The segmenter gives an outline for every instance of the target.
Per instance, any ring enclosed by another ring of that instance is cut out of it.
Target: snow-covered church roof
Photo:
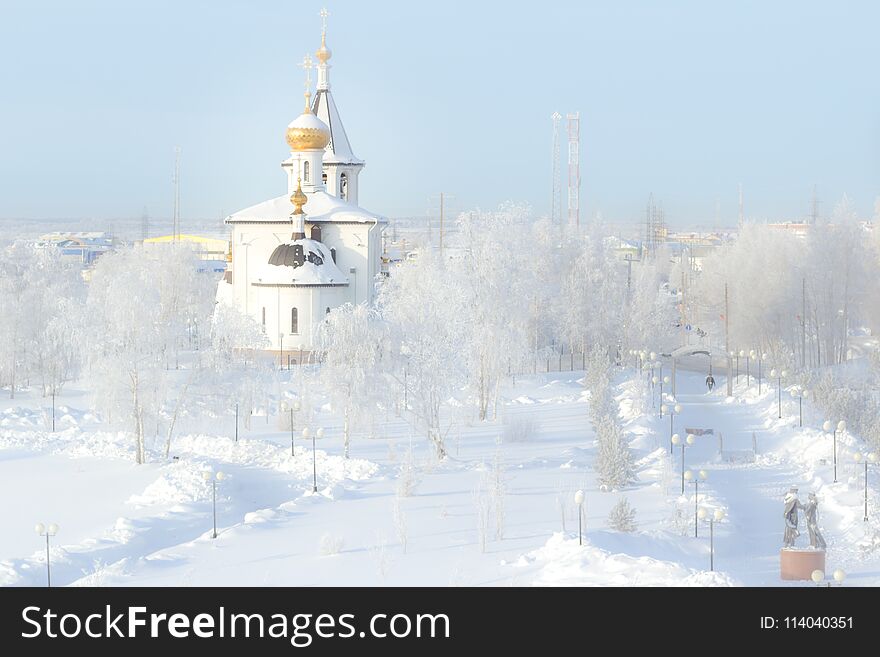
[[[316,93],[312,108],[315,115],[329,127],[331,136],[325,150],[324,162],[332,164],[360,164],[364,163],[354,154],[332,95],[329,88],[319,88]]]
[[[384,218],[374,214],[321,190],[305,194],[308,198],[306,205],[308,215],[306,223],[325,223],[329,222],[344,223],[386,223]],[[277,222],[290,223],[292,206],[289,196],[283,195],[262,202],[239,211],[226,218],[226,223],[268,223]]]
[[[282,243],[275,249],[269,263],[263,265],[252,281],[252,285],[319,286],[346,286],[350,281],[334,263],[330,249],[322,243],[312,239],[302,238]],[[301,263],[294,263],[293,253],[302,249]],[[273,262],[285,262],[291,264],[273,264]]]

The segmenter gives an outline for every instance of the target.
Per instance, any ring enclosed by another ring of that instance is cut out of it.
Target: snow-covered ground
[[[725,509],[727,517],[715,526],[715,572],[709,572],[708,524],[701,523],[699,538],[693,538],[694,485],[680,495],[680,448],[669,459],[669,420],[659,418],[649,399],[646,414],[637,413],[639,388],[632,369],[618,371],[619,410],[636,456],[638,481],[621,491],[600,491],[592,467],[595,448],[580,371],[519,377],[505,388],[498,421],[485,423],[449,418],[448,459],[438,463],[424,437],[413,434],[406,416],[377,417],[375,433],[354,438],[351,459],[342,458],[341,421],[324,406],[312,425],[327,428],[313,458],[311,445],[296,437],[296,456],[290,456],[290,435],[275,418],[256,418],[234,443],[231,426],[176,438],[171,462],[154,452],[148,465],[135,466],[133,439],[110,430],[89,412],[85,392],[72,388],[58,399],[58,432],[48,431],[45,400],[26,392],[0,402],[0,585],[42,585],[45,581],[45,545],[32,529],[35,522],[60,523],[52,544],[53,585],[635,585],[779,585],[778,558],[782,532],[782,495],[792,485],[818,493],[820,518],[828,545],[828,570],[843,568],[851,585],[880,585],[880,543],[877,520],[862,522],[862,469],[852,463],[858,440],[848,434],[839,439],[839,483],[832,483],[831,445],[818,428],[822,421],[806,404],[804,429],[797,428],[796,406],[776,419],[776,390],[739,387],[734,398],[725,399],[722,376],[714,393],[706,393],[702,373],[679,371],[677,400],[683,407],[674,427],[683,436],[685,427],[714,429],[685,450],[686,466],[709,474],[700,487],[700,506]],[[637,532],[623,533],[608,528],[608,512],[624,495],[636,511]],[[202,473],[221,470],[229,476],[217,485],[218,538],[211,539],[211,490]],[[574,491],[586,491],[584,544],[579,546]],[[880,519],[876,487],[878,473],[872,472],[871,504]],[[312,493],[313,466],[317,473],[318,493]],[[750,459],[754,431],[758,457]],[[723,434],[723,453],[718,455],[718,433]]]

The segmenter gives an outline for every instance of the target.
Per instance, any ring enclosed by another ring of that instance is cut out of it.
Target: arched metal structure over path
[[[685,357],[702,355],[708,357],[709,367],[709,372],[711,375],[712,361],[712,354],[709,349],[701,346],[682,346],[668,353],[661,353],[658,355],[671,360],[671,372],[672,396],[675,397],[676,391],[676,364],[678,360]]]

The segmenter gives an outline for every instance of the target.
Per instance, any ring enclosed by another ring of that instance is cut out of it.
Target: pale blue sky
[[[453,208],[492,207],[506,200],[528,201],[540,212],[550,211],[551,112],[581,110],[583,197],[588,214],[600,211],[611,222],[640,221],[649,191],[662,201],[670,220],[679,224],[712,224],[719,199],[723,222],[735,221],[737,183],[744,183],[747,216],[795,217],[807,213],[811,186],[817,183],[825,211],[846,191],[864,216],[880,193],[880,3],[833,1],[502,2],[282,1],[20,1],[0,0],[0,218],[137,217],[145,206],[156,217],[171,215],[173,146],[182,146],[182,213],[186,217],[214,218],[283,192],[284,128],[301,110],[302,72],[296,62],[319,45],[321,5],[329,8],[333,90],[355,152],[368,162],[361,180],[361,205],[389,216],[423,215],[441,190],[454,196]]]

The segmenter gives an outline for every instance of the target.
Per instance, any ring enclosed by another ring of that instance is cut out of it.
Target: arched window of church
[[[298,309],[294,307],[291,310],[291,327],[290,332],[293,334],[298,334]]]
[[[339,186],[340,190],[339,197],[343,200],[347,200],[348,193],[347,186],[347,176],[344,172],[340,174],[340,182]]]
[[[303,177],[305,182],[309,182],[310,176],[310,164],[307,160],[303,164]]]
[[[337,259],[337,255],[336,250],[335,248],[331,248],[330,251],[333,262],[336,263]]]
[[[327,180],[327,174],[325,171],[322,175],[322,181],[326,186]]]

